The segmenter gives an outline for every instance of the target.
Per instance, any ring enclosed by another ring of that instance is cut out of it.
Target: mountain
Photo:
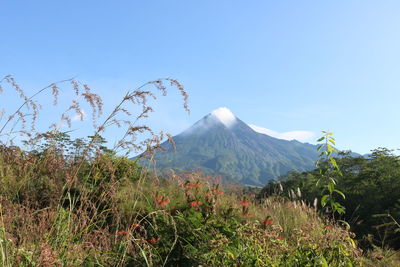
[[[286,173],[291,170],[304,171],[313,169],[318,155],[315,145],[300,142],[295,140],[289,141],[275,138],[255,131],[225,108],[219,108],[206,116],[182,133],[173,137],[176,147],[176,152],[170,143],[166,142],[162,144],[167,150],[166,152],[158,152],[154,158],[158,169],[164,170],[168,169],[194,171],[201,169],[205,174],[220,175],[227,181],[232,181],[243,185],[260,186],[265,185],[268,181]]]

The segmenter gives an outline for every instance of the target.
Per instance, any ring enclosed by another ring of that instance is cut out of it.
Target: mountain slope
[[[228,180],[247,185],[262,186],[270,180],[291,170],[303,171],[312,169],[317,158],[316,146],[295,141],[289,141],[275,138],[256,132],[245,123],[236,117],[227,108],[220,108],[209,114],[182,133],[174,137],[176,148],[175,152],[170,144],[164,142],[163,146],[167,148],[167,152],[159,152],[155,157],[156,162],[159,169],[169,169],[195,171],[200,169],[206,174],[217,174]]]

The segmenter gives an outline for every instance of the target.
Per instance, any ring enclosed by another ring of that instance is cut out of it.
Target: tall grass
[[[333,223],[328,225],[318,215],[314,209],[299,201],[281,197],[270,198],[260,203],[237,187],[221,188],[218,179],[198,173],[171,173],[168,177],[160,178],[149,170],[121,155],[123,151],[141,151],[143,156],[150,158],[158,150],[162,149],[160,142],[171,137],[162,132],[157,133],[140,122],[154,111],[148,104],[149,98],[156,98],[155,92],[149,90],[152,86],[164,96],[167,92],[166,83],[177,88],[183,98],[184,109],[188,111],[186,91],[178,81],[169,78],[152,81],[125,95],[109,115],[102,115],[103,103],[99,95],[93,93],[89,86],[73,79],[51,84],[28,96],[10,75],[0,80],[3,91],[16,92],[22,102],[15,112],[3,115],[0,134],[0,263],[4,266],[242,266],[354,266],[362,264],[361,251],[355,246],[351,233]],[[60,122],[52,123],[50,129],[43,132],[37,132],[35,126],[40,116],[40,106],[35,97],[50,92],[56,105],[61,94],[60,85],[70,83],[71,91],[76,97],[60,116],[60,121],[71,127],[73,115],[83,116],[82,106],[87,105],[92,108],[93,134],[88,138],[71,139],[66,133],[60,131]],[[112,149],[107,148],[101,136],[109,127],[120,127],[121,138]],[[22,150],[14,141],[16,135],[22,135],[28,148]],[[139,106],[139,113],[134,114],[129,108],[133,106]],[[148,134],[147,138],[139,139],[142,133]]]

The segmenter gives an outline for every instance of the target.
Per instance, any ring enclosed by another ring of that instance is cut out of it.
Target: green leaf
[[[349,237],[347,239],[354,249],[355,247],[356,249],[356,245],[353,239]]]
[[[338,202],[331,202],[331,206],[333,211],[336,212],[340,213],[338,214],[343,214],[345,211],[343,206]]]
[[[324,195],[323,197],[322,195],[321,202],[321,206],[324,207],[326,206],[329,196],[330,195]]]
[[[344,208],[341,206],[336,208],[335,207],[335,211],[340,214],[344,214],[345,212]]]
[[[322,267],[329,267],[327,260],[326,261],[325,257],[321,256],[321,262],[320,263]]]
[[[332,165],[337,169],[339,169],[339,165],[338,167],[336,160],[334,158],[330,158],[329,160]]]
[[[340,176],[343,176],[343,173],[338,169],[335,169],[332,171]]]
[[[339,190],[335,189],[334,188],[334,192],[335,192],[342,196],[343,199],[345,199],[345,197],[344,193]]]
[[[335,189],[334,188],[334,184],[333,183],[329,183],[327,187],[330,193],[332,194]]]
[[[333,151],[333,149],[331,145],[329,144],[326,145],[328,153],[329,151]]]

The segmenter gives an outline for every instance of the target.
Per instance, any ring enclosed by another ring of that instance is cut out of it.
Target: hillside
[[[227,180],[236,182],[243,185],[262,186],[270,180],[286,173],[291,170],[301,171],[310,170],[315,167],[314,163],[317,158],[316,146],[294,140],[290,141],[275,138],[255,131],[225,108],[221,108],[212,112],[200,120],[187,130],[178,135],[173,137],[176,148],[175,152],[172,145],[166,142],[162,144],[168,152],[159,152],[155,157],[158,168],[163,170],[168,169],[194,171],[201,169],[205,174],[220,175]]]

